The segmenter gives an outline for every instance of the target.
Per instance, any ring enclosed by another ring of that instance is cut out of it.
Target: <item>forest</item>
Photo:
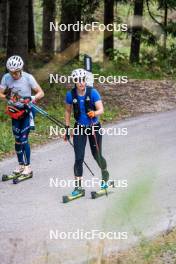
[[[66,1],[58,0],[0,0],[0,43],[1,59],[2,65],[8,57],[14,54],[18,54],[22,56],[29,71],[38,67],[42,67],[56,57],[59,64],[63,65],[74,60],[81,60],[81,55],[87,53],[93,57],[96,62],[101,63],[105,63],[103,66],[106,70],[109,60],[114,70],[122,71],[126,69],[128,74],[133,77],[144,75],[143,78],[148,77],[146,71],[152,71],[153,77],[160,78],[163,76],[173,76],[175,72],[175,62],[176,46],[175,42],[176,32],[176,2],[173,0],[133,0],[129,1],[121,0],[79,0]],[[51,29],[51,23],[60,25],[64,24],[66,25],[78,23],[85,24],[95,22],[106,25],[114,23],[117,25],[127,25],[127,30],[100,31],[98,27],[93,31],[74,31],[73,29],[64,31]],[[135,71],[140,72],[135,75]]]

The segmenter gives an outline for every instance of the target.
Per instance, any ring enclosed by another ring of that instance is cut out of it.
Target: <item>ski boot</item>
[[[107,182],[103,181],[102,180],[101,187],[100,185],[101,190],[107,190],[109,186]]]
[[[74,200],[78,198],[80,198],[84,196],[85,196],[85,190],[81,187],[75,187],[75,188],[71,194],[72,195],[67,196],[63,196],[63,203],[66,203],[70,201]]]
[[[85,190],[81,187],[75,187],[75,188],[72,193],[72,196],[76,196],[83,193],[84,191]]]
[[[96,192],[96,191],[91,192],[91,198],[94,199],[95,199],[104,195],[108,196],[108,188],[109,186],[107,182],[106,181],[102,181],[101,183],[100,190]]]
[[[13,180],[13,184],[17,184],[22,181],[29,179],[33,177],[33,173],[31,169],[30,165],[26,166],[24,166],[24,170],[23,171],[20,175],[20,176],[14,179]]]

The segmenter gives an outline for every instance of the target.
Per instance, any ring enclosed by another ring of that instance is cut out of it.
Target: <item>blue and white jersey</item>
[[[22,71],[22,75],[21,75],[20,79],[16,80],[14,80],[12,76],[8,73],[4,75],[1,81],[0,88],[4,90],[4,89],[8,88],[12,89],[13,94],[14,93],[18,93],[19,96],[24,97],[30,97],[32,94],[32,89],[35,89],[38,85],[38,84],[34,77],[30,74]]]

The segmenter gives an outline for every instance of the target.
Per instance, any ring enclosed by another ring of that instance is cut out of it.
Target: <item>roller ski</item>
[[[7,181],[15,179],[21,175],[22,174],[12,174],[14,173],[7,175],[6,174],[2,175],[2,181]]]
[[[29,179],[33,177],[33,173],[30,167],[31,166],[25,166],[24,170],[23,171],[18,177],[13,179],[13,184],[17,184],[21,182]]]
[[[20,166],[16,168],[11,174],[7,175],[4,174],[2,177],[2,181],[5,181],[14,180],[18,178],[24,170],[24,166],[22,165],[18,165]]]
[[[95,191],[91,192],[91,198],[94,199],[98,198],[105,195],[105,196],[109,196],[107,195],[113,192],[109,191],[109,188],[110,186],[114,188],[115,187],[114,185],[114,181],[109,181],[108,183],[104,182],[102,182],[101,187],[102,188],[98,191]]]
[[[85,190],[81,187],[75,187],[74,191],[70,194],[72,195],[64,196],[63,197],[63,203],[67,203],[74,200],[85,196]]]

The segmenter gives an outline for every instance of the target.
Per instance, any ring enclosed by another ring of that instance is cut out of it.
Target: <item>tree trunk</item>
[[[134,5],[134,14],[133,23],[132,34],[131,45],[130,58],[130,62],[133,63],[137,63],[139,62],[140,54],[141,35],[142,31],[142,21],[143,13],[144,1],[142,0],[135,0]]]
[[[168,13],[168,6],[166,2],[165,1],[164,16],[164,43],[163,44],[164,52],[166,55],[167,43],[167,27]]]
[[[75,31],[74,34],[74,49],[75,53],[74,57],[75,59],[79,59],[80,43],[80,31]],[[78,5],[75,11],[75,24],[78,21],[82,22],[81,21],[81,9]]]
[[[33,8],[33,0],[29,0],[29,13],[28,28],[28,51],[31,52],[36,52],[35,39],[34,21]]]
[[[104,35],[104,59],[109,58],[110,58],[110,56],[113,52],[114,46],[114,42],[113,31],[109,31],[105,30]],[[114,21],[114,0],[104,0],[104,25],[107,26],[108,24],[112,24]]]
[[[9,20],[8,33],[7,53],[7,57],[9,57],[15,54],[21,56],[26,64],[27,64],[28,50],[28,5],[29,1],[27,0],[9,0],[10,6]]]
[[[49,55],[53,55],[55,50],[55,31],[50,31],[50,22],[51,22],[55,23],[56,13],[56,0],[43,0],[43,36],[42,51],[47,54]]]
[[[7,45],[7,40],[8,26],[9,10],[9,4],[7,0],[1,0],[0,3],[0,49],[6,49]]]
[[[76,32],[71,27],[69,32],[68,30],[65,31],[61,31],[60,35],[61,43],[60,48],[61,54],[64,60],[67,61],[68,61],[74,58],[79,58],[80,40],[80,32]],[[63,0],[61,2],[62,9],[61,10],[61,24],[65,24],[66,25],[70,24],[74,24],[78,21],[82,22],[81,21],[81,6],[77,5],[76,7],[74,4],[66,2],[67,1]]]

